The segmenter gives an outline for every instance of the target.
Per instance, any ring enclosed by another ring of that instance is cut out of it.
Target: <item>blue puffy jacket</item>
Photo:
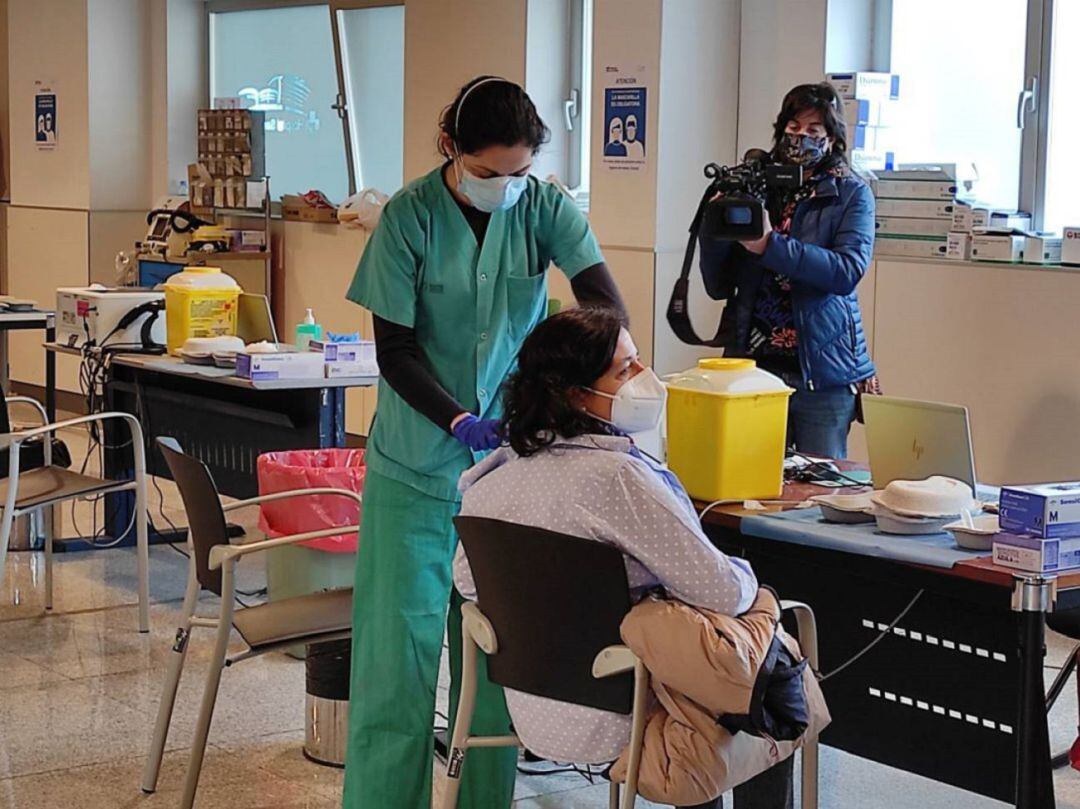
[[[746,356],[755,301],[765,272],[773,272],[791,279],[793,311],[799,341],[798,352],[804,385],[812,391],[844,386],[875,375],[864,332],[855,288],[864,276],[872,256],[875,228],[875,202],[869,186],[855,177],[828,177],[819,181],[814,196],[797,204],[789,237],[772,233],[762,257],[749,253],[739,243],[701,238],[700,266],[706,289],[711,298],[728,301],[720,326],[726,356]]]

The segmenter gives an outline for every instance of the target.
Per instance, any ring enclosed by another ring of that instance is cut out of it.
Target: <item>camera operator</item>
[[[871,260],[875,229],[874,201],[870,188],[851,172],[847,160],[847,134],[842,102],[830,84],[808,84],[795,87],[786,95],[774,127],[773,160],[803,166],[803,184],[796,188],[772,188],[768,194],[762,238],[739,242],[702,238],[700,266],[707,292],[714,299],[728,301],[720,328],[726,356],[749,357],[797,390],[790,402],[788,444],[801,452],[833,458],[846,458],[848,431],[855,417],[859,392],[877,392],[875,372],[863,330],[856,289]]]

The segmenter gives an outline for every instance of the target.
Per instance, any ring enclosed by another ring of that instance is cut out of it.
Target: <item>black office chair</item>
[[[471,567],[477,591],[477,603],[463,606],[463,635],[462,688],[450,750],[442,809],[455,809],[467,750],[477,747],[521,746],[517,736],[477,737],[470,734],[476,687],[476,654],[486,653],[489,680],[502,686],[533,695],[633,716],[630,757],[623,809],[634,806],[649,687],[648,674],[641,662],[622,643],[618,627],[631,607],[624,557],[617,549],[593,541],[536,528],[483,518],[459,517],[454,520]],[[619,785],[611,784],[610,807],[619,807]]]
[[[1046,624],[1048,628],[1073,640],[1080,641],[1080,608],[1047,613]],[[1069,680],[1077,669],[1080,658],[1080,644],[1075,646],[1048,690],[1046,698],[1046,709],[1048,713],[1053,707]],[[1053,757],[1051,762],[1054,769],[1071,765],[1074,760],[1080,761],[1080,719],[1078,719],[1078,737],[1070,749]],[[1080,671],[1077,675],[1078,694],[1080,692]]]

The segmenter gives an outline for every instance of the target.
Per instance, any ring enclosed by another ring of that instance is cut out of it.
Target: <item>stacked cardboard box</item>
[[[915,258],[967,258],[967,241],[950,238],[954,217],[969,189],[957,181],[955,165],[913,165],[873,172],[872,184],[876,198],[876,239],[875,250],[878,255]]]
[[[1032,226],[1030,214],[997,210],[972,202],[966,202],[958,205],[954,214],[950,242],[966,245],[966,255],[953,257],[975,260],[1014,263],[1020,262],[1024,254],[1025,240],[1024,232]]]
[[[843,100],[848,136],[849,153],[853,167],[861,172],[890,168],[894,162],[891,126],[896,116],[895,102],[899,94],[899,77],[893,74],[868,72],[830,73],[827,77]]]

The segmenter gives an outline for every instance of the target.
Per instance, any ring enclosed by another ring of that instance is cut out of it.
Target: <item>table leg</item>
[[[5,329],[0,332],[0,391],[5,397],[10,394],[9,381],[9,369],[8,362],[9,354],[8,345],[9,343],[8,330]]]
[[[1043,679],[1043,671],[1045,652],[1045,614],[1052,608],[1055,592],[1055,579],[1035,577],[1017,577],[1014,587],[1013,609],[1019,613],[1019,652],[1021,664],[1021,682],[1018,717],[1017,782],[1016,809],[1054,809],[1055,805]]]
[[[56,360],[54,351],[45,351],[45,392],[46,400],[45,405],[49,423],[56,422]],[[48,317],[45,333],[47,343],[54,343],[56,338],[55,315]]]

